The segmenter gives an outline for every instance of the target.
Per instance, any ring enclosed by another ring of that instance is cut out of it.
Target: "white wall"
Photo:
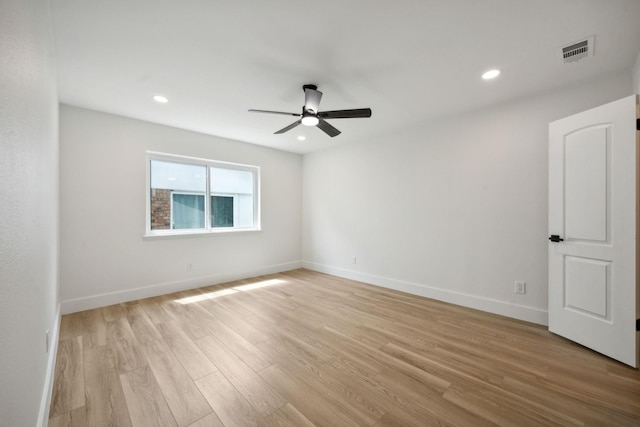
[[[632,85],[631,71],[576,86],[530,97],[499,106],[426,123],[390,136],[304,156],[303,221],[303,258],[306,267],[543,324],[547,322],[547,148],[548,122],[630,94]],[[512,293],[515,280],[527,281],[527,294],[521,295]]]
[[[61,227],[60,294],[63,312],[70,312],[163,293],[300,267],[301,263],[301,194],[302,159],[299,155],[107,114],[63,105],[60,114],[60,197]],[[194,237],[143,238],[145,230],[146,150],[261,166],[262,231],[198,236]],[[192,271],[187,271],[187,264],[192,264]]]
[[[0,17],[0,194],[2,198],[0,213],[0,426],[33,426],[46,419],[55,345],[47,355],[45,343],[45,331],[49,329],[54,341],[57,336],[57,287],[58,237],[57,121],[58,107],[49,3],[45,0],[9,0],[2,2]]]
[[[636,58],[636,60],[633,69],[633,90],[635,94],[640,94],[640,52],[639,52]]]

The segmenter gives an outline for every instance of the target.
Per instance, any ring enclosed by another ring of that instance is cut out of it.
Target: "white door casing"
[[[638,367],[638,334],[636,330],[638,285],[636,275],[637,177],[636,106],[638,97],[634,95],[551,123],[549,127],[549,235],[560,241],[549,241],[549,330],[633,367]]]

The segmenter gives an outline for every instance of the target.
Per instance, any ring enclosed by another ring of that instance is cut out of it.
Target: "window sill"
[[[179,238],[200,237],[216,235],[226,235],[238,233],[252,233],[261,232],[262,228],[235,228],[233,229],[196,230],[178,230],[154,231],[148,232],[143,235],[143,239],[145,240],[168,239]]]

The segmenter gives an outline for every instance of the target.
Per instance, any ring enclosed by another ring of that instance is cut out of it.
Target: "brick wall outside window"
[[[166,189],[151,189],[151,230],[166,229],[171,229],[171,202],[170,202],[172,190]]]

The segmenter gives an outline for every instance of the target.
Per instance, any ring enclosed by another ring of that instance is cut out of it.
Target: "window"
[[[193,194],[174,192],[171,195],[171,219],[170,224],[172,229],[201,229],[205,227],[204,220],[204,194]]]
[[[237,221],[237,217],[234,212],[234,206],[237,206],[233,196],[213,195],[211,198],[211,224],[215,227],[232,227]]]
[[[260,229],[259,214],[259,167],[157,153],[148,153],[148,176],[147,235],[168,235]]]

